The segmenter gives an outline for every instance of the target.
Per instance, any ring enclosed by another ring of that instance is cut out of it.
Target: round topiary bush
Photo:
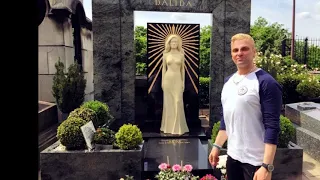
[[[84,103],[81,107],[90,108],[88,109],[94,110],[97,116],[97,126],[101,126],[105,124],[108,126],[109,126],[111,122],[112,122],[114,118],[111,114],[109,110],[109,109],[108,105],[102,102],[96,100],[92,101],[88,101]]]
[[[214,143],[219,131],[220,127],[220,121],[219,121],[215,123],[212,129],[212,133],[211,138],[212,143]],[[226,141],[223,146],[223,148],[227,148],[227,141]]]
[[[291,122],[288,118],[281,115],[280,118],[280,131],[278,145],[279,148],[287,148],[288,146],[289,141],[292,141],[295,135],[295,128]]]
[[[87,122],[92,121],[95,127],[99,127],[96,125],[98,124],[97,120],[97,116],[95,112],[95,111],[92,110],[88,108],[82,107],[78,108],[77,108],[70,113],[68,117],[77,117],[82,119]]]
[[[129,124],[123,124],[125,125],[121,126],[115,136],[116,138],[116,144],[120,149],[127,150],[134,149],[138,147],[142,142],[143,141],[142,134],[141,130],[135,125]]]
[[[68,117],[67,119],[60,124],[57,130],[57,137],[60,141],[60,143],[66,147],[66,149],[72,150],[81,149],[85,149],[86,147],[85,139],[84,138],[80,127],[87,123],[86,121],[78,117]]]

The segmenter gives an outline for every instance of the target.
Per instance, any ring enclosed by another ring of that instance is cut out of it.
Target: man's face
[[[251,41],[247,40],[243,39],[245,40],[238,40],[234,41],[231,45],[231,55],[233,60],[236,65],[236,66],[241,68],[250,66],[253,62],[253,61],[256,51],[254,47],[254,45]]]

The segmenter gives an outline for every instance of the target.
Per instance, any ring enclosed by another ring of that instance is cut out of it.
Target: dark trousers
[[[234,159],[228,155],[227,161],[226,164],[226,168],[228,180],[253,180],[254,174],[261,166],[254,166],[250,164],[244,163],[242,163]]]

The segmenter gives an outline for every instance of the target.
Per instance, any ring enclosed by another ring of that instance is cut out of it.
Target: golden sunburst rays
[[[180,36],[182,41],[182,47],[185,53],[185,62],[186,80],[189,79],[196,93],[198,93],[198,83],[199,61],[199,50],[200,28],[199,24],[177,24],[155,23],[147,23],[147,48],[148,60],[147,75],[148,79],[151,79],[150,85],[148,89],[148,93],[150,93],[152,89],[161,77],[162,65],[162,52],[164,51],[166,39],[172,34],[176,34]],[[157,85],[160,86],[160,84]]]

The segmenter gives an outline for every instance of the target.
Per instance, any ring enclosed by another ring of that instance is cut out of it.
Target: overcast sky
[[[284,25],[285,28],[291,32],[292,22],[292,4],[293,0],[251,0],[251,24],[253,24],[257,17],[261,16],[267,19],[271,23],[277,22]],[[296,0],[296,25],[295,27],[297,36],[301,37],[320,38],[320,0]],[[184,23],[197,23],[201,26],[212,25],[211,18],[211,14],[201,13],[181,13],[161,12],[157,12],[135,11],[134,18],[135,26],[139,25],[146,26],[148,22],[169,23],[175,22]],[[89,19],[92,19],[92,6],[91,4],[92,0],[83,0],[85,9],[86,15]]]

